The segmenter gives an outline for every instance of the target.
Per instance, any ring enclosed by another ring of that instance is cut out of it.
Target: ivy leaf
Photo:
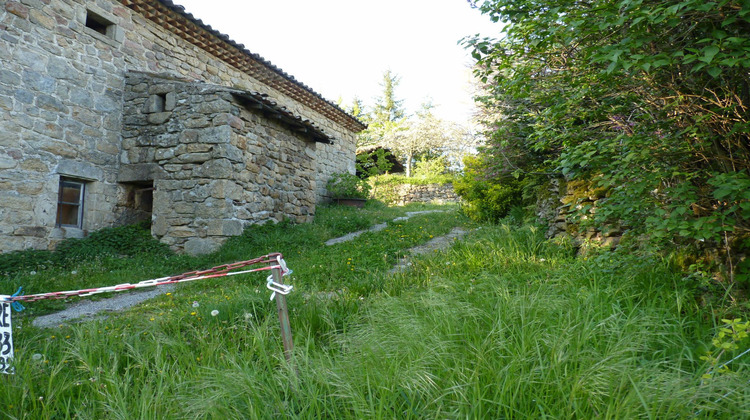
[[[711,62],[716,55],[720,50],[716,45],[712,45],[707,47],[702,50],[703,54],[704,55],[698,59],[701,61],[707,63],[707,64]]]
[[[707,70],[708,74],[715,78],[719,76],[722,72],[721,68],[717,67],[709,67]]]

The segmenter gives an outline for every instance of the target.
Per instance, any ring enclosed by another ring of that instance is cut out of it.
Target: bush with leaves
[[[415,165],[414,177],[426,178],[443,175],[448,172],[448,164],[446,156],[439,156],[432,159],[424,159],[417,162]]]
[[[453,185],[455,191],[464,201],[462,209],[466,215],[474,220],[496,222],[507,215],[512,207],[521,203],[521,189],[518,181],[508,177],[501,182],[496,179],[487,179],[483,173],[483,161],[479,158],[469,156],[464,159],[465,168],[463,176],[457,178]]]
[[[369,198],[370,190],[370,185],[364,180],[352,174],[346,172],[333,174],[327,183],[326,187],[331,197],[335,199],[346,199],[350,198],[361,199],[365,199]]]
[[[393,167],[393,163],[388,160],[392,155],[390,152],[382,148],[378,148],[370,152],[359,153],[356,158],[356,162],[357,174],[365,178],[368,177],[375,176],[387,173]]]
[[[659,247],[696,244],[723,251],[729,279],[743,274],[737,258],[750,248],[750,211],[748,183],[750,176],[750,84],[750,2],[733,0],[709,2],[699,0],[647,2],[640,0],[596,0],[584,3],[568,0],[489,0],[472,2],[495,21],[507,22],[502,40],[473,38],[466,41],[477,61],[477,75],[485,83],[487,113],[500,115],[491,122],[495,136],[486,152],[490,178],[496,166],[508,166],[524,174],[553,173],[570,180],[585,180],[608,191],[607,198],[599,201],[593,220],[594,224],[621,223]]]

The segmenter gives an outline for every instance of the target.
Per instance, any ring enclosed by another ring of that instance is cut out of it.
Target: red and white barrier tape
[[[5,301],[18,302],[31,302],[48,299],[62,299],[75,296],[88,296],[103,293],[125,291],[140,288],[158,286],[205,279],[230,276],[274,269],[280,269],[282,276],[292,273],[287,267],[282,255],[278,253],[272,253],[255,259],[222,265],[205,270],[188,272],[179,275],[147,280],[133,284],[127,283],[113,286],[37,294],[5,297]],[[277,283],[273,283],[271,275],[266,286],[272,291],[287,294],[292,289],[291,285],[281,289]],[[233,271],[256,264],[264,263],[268,264],[275,263],[277,264],[263,267],[240,271]]]

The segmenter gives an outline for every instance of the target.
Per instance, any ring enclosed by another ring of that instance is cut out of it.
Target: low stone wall
[[[575,245],[579,247],[579,252],[586,252],[588,246],[593,245],[598,246],[615,247],[621,242],[624,227],[617,225],[609,225],[600,231],[592,228],[582,229],[576,218],[580,216],[580,222],[594,215],[598,206],[599,200],[604,197],[605,191],[600,189],[592,189],[589,184],[582,182],[566,182],[558,180],[551,180],[548,186],[547,194],[538,200],[536,207],[536,214],[538,218],[549,226],[546,238],[571,237]],[[587,215],[578,215],[579,210],[588,208]]]
[[[393,185],[377,186],[373,187],[372,192],[373,197],[393,205],[397,205],[401,206],[406,204],[418,202],[439,204],[452,203],[458,203],[461,199],[455,192],[452,184],[433,184],[423,185],[401,184],[399,185]]]

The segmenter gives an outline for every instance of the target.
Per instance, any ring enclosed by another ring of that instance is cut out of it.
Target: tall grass
[[[377,207],[364,214],[335,208],[322,210],[314,224],[258,227],[231,241],[216,254],[195,259],[175,257],[184,266],[206,266],[280,250],[295,273],[289,279],[296,289],[288,297],[295,348],[292,366],[282,356],[277,316],[259,275],[189,284],[111,319],[45,330],[33,329],[23,317],[15,338],[17,375],[0,377],[0,410],[6,418],[188,418],[203,419],[246,418],[407,418],[604,418],[746,418],[750,407],[746,358],[733,363],[734,372],[701,380],[707,368],[700,358],[715,333],[715,316],[679,285],[679,275],[660,262],[613,253],[587,259],[576,257],[572,247],[547,241],[535,227],[481,226],[449,249],[414,259],[409,272],[387,274],[409,248],[450,231],[454,226],[475,227],[454,211],[417,216],[407,221],[391,222],[386,230],[364,234],[355,241],[324,247],[326,239],[401,215],[406,210]]]

